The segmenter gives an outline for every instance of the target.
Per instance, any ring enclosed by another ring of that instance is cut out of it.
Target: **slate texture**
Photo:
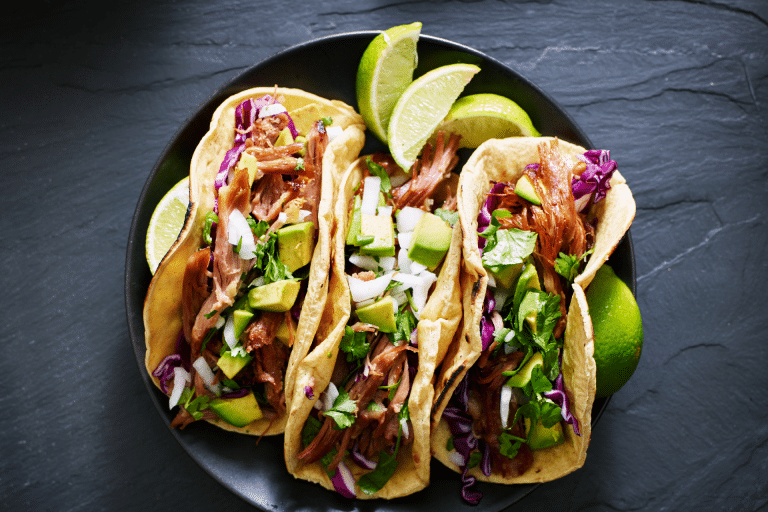
[[[535,490],[513,510],[765,510],[768,503],[768,320],[768,258],[768,3],[760,1],[526,2],[495,1],[397,2],[363,0],[320,3],[143,0],[132,2],[24,2],[4,7],[0,22],[0,162],[2,209],[0,216],[0,319],[3,346],[0,358],[0,509],[18,511],[248,510],[252,507],[208,475],[181,449],[157,414],[141,377],[128,334],[123,293],[128,232],[138,197],[153,165],[180,126],[216,90],[246,68],[284,48],[329,34],[383,28],[418,20],[424,23],[423,33],[469,45],[513,67],[548,93],[571,115],[598,148],[608,148],[632,188],[638,208],[632,229],[637,269],[638,302],[644,319],[645,344],[640,365],[630,383],[613,397],[594,432],[584,468]]]

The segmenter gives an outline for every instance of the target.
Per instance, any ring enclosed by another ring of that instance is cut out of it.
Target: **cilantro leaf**
[[[265,241],[258,243],[254,254],[255,264],[254,266],[263,272],[264,280],[264,284],[269,284],[277,281],[294,278],[288,267],[278,258],[277,239],[276,232],[273,232]]]
[[[371,174],[380,178],[381,182],[380,189],[386,194],[390,193],[391,187],[391,183],[388,175],[384,167],[372,161],[372,160],[369,156],[366,160],[366,162],[368,169]]]
[[[490,240],[483,253],[482,258],[483,265],[493,271],[498,271],[499,267],[518,264],[523,262],[534,250],[537,238],[537,233],[530,231],[525,231],[514,228],[508,229],[498,230]]]
[[[398,436],[394,450],[391,454],[385,449],[379,453],[379,459],[375,469],[369,473],[365,474],[358,480],[357,484],[364,493],[369,494],[373,494],[381,489],[389,480],[397,469],[397,456],[401,440],[402,432],[402,423],[398,430]],[[405,405],[398,414],[400,419],[409,419],[409,414],[407,405],[407,401]]]
[[[332,418],[339,429],[347,428],[353,425],[355,421],[355,414],[357,410],[357,405],[355,400],[350,399],[346,390],[341,389],[332,407],[323,414]]]
[[[348,362],[364,358],[370,349],[370,344],[367,340],[366,332],[364,331],[355,332],[350,326],[345,326],[345,332],[340,343],[340,350],[347,354],[346,358]]]
[[[555,262],[555,271],[566,279],[571,284],[577,275],[578,275],[581,261],[585,260],[588,255],[592,253],[593,249],[591,249],[582,255],[568,255],[562,252],[560,252]]]
[[[213,226],[213,224],[218,223],[219,219],[217,214],[212,211],[210,211],[206,214],[203,229],[203,240],[206,245],[210,246],[213,242],[211,233]]]
[[[517,455],[520,447],[526,440],[503,431],[498,437],[500,444],[499,450],[500,454],[511,459]]]
[[[404,307],[395,314],[396,330],[392,335],[393,343],[394,345],[398,346],[404,343],[410,343],[411,334],[416,327],[417,323],[415,316],[410,309]]]

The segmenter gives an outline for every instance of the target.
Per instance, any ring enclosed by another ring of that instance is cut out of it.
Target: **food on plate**
[[[551,137],[489,140],[477,148],[461,172],[458,195],[458,210],[462,229],[464,266],[461,279],[464,314],[463,331],[452,344],[440,370],[433,413],[433,449],[436,459],[463,476],[462,496],[470,503],[477,503],[481,494],[472,487],[476,480],[510,484],[550,481],[583,466],[591,432],[591,413],[596,383],[592,327],[584,290],[622,238],[635,216],[633,196],[607,151],[588,150]]]
[[[393,498],[417,492],[428,484],[430,464],[430,410],[434,395],[433,377],[459,325],[462,313],[458,278],[461,237],[457,223],[456,196],[457,175],[451,172],[457,163],[458,138],[440,135],[434,147],[429,144],[408,174],[389,155],[381,153],[357,159],[342,177],[336,208],[336,230],[329,296],[312,349],[297,368],[291,412],[285,434],[285,457],[289,472],[298,478],[316,482],[349,498]]]
[[[341,173],[357,157],[364,141],[362,118],[349,106],[292,88],[251,88],[228,98],[215,111],[208,131],[194,151],[189,174],[189,212],[181,233],[160,264],[150,284],[144,307],[146,366],[155,384],[169,396],[169,407],[178,410],[171,426],[181,428],[202,418],[225,429],[256,435],[282,433],[290,405],[294,366],[306,353],[326,301],[335,193]]]

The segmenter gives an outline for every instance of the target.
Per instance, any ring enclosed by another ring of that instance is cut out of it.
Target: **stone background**
[[[128,333],[124,295],[125,261],[130,222],[149,172],[174,134],[212,93],[248,67],[286,47],[327,35],[423,21],[423,33],[470,45],[515,69],[556,99],[598,148],[609,148],[634,193],[638,211],[633,227],[639,305],[643,315],[646,345],[633,380],[613,397],[594,432],[585,467],[565,478],[537,487],[513,510],[764,510],[768,501],[768,338],[766,331],[768,223],[768,3],[760,1],[492,1],[400,2],[375,0],[299,3],[266,1],[134,1],[21,2],[2,8],[0,19],[0,262],[0,325],[3,333],[0,360],[0,510],[252,510],[250,505],[206,473],[181,448],[158,415],[142,379]],[[336,501],[342,511],[383,506]],[[276,502],[274,510],[295,506]]]

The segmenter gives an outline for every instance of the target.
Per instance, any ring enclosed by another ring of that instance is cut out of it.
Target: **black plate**
[[[152,170],[139,199],[128,241],[125,290],[128,324],[133,345],[142,376],[161,417],[169,427],[173,415],[168,410],[166,397],[154,387],[144,367],[145,348],[142,315],[143,302],[151,277],[145,258],[145,234],[153,210],[167,190],[186,175],[194,149],[207,130],[212,114],[219,104],[234,93],[255,86],[282,86],[299,88],[324,97],[338,99],[356,107],[355,79],[358,63],[367,45],[378,32],[366,31],[331,36],[305,43],[283,51],[248,69],[214,94],[188,121],[174,137]],[[198,422],[181,431],[171,429],[172,434],[197,463],[224,486],[261,509],[348,510],[402,511],[419,509],[440,510],[496,511],[508,507],[532,491],[537,485],[504,486],[481,483],[477,486],[484,496],[478,507],[470,507],[460,499],[460,477],[433,460],[431,482],[428,488],[413,495],[389,501],[347,500],[332,492],[323,490],[316,485],[294,479],[284,467],[281,436],[266,437],[257,447],[253,437],[226,432],[204,422]],[[466,46],[430,36],[421,36],[418,44],[419,64],[416,76],[443,64],[460,62],[477,64],[482,68],[466,88],[465,93],[493,92],[511,98],[530,114],[534,124],[543,135],[556,136],[591,149],[591,142],[568,115],[548,96],[519,74],[500,62]],[[609,262],[618,274],[635,291],[635,269],[631,239],[628,232]],[[597,399],[593,411],[593,425],[609,403],[607,399]],[[363,153],[383,149],[382,145],[369,134]]]

